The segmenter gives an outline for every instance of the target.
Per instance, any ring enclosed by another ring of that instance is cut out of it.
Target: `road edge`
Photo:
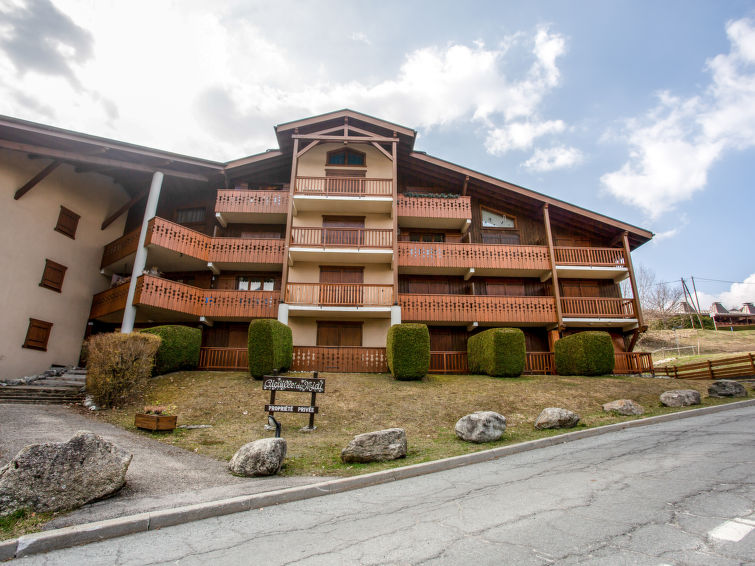
[[[498,459],[507,456],[632,428],[641,427],[755,405],[755,399],[683,411],[601,426],[463,455],[345,478],[336,479],[314,484],[155,511],[24,535],[18,538],[0,542],[0,561],[52,551],[137,533],[219,516],[353,490]]]

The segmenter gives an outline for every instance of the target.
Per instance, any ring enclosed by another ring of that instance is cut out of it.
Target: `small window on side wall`
[[[365,153],[349,148],[343,148],[345,149],[334,150],[327,153],[326,165],[345,166],[366,166],[366,158]]]
[[[59,216],[55,230],[75,240],[75,237],[80,216],[74,212],[62,206],[60,208]]]
[[[481,208],[481,223],[483,228],[495,228],[512,229],[516,228],[516,224],[515,217],[507,215],[501,212],[485,208]]]
[[[30,318],[25,340],[22,346],[24,348],[46,351],[51,330],[53,323]]]
[[[206,209],[203,207],[198,207],[194,208],[176,209],[176,223],[181,224],[199,224],[205,222]]]
[[[67,267],[53,261],[46,259],[45,266],[42,277],[39,285],[57,292],[61,292],[63,282]]]

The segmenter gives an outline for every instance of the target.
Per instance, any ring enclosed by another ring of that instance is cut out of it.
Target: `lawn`
[[[431,375],[419,382],[399,382],[384,374],[349,374],[325,373],[326,393],[318,396],[317,431],[301,432],[308,419],[306,415],[278,414],[289,449],[282,475],[351,475],[442,458],[553,435],[559,431],[535,431],[534,421],[542,409],[550,406],[563,407],[577,412],[583,417],[578,427],[593,427],[630,419],[602,413],[602,403],[621,398],[633,399],[645,407],[647,416],[675,411],[660,405],[658,397],[665,390],[691,388],[703,393],[703,407],[727,401],[707,398],[708,381],[691,381],[628,377],[592,377],[526,376],[514,379],[461,375]],[[151,380],[144,399],[122,409],[98,411],[95,416],[133,431],[134,414],[146,404],[175,406],[179,424],[210,424],[212,428],[190,430],[178,429],[172,433],[138,432],[165,442],[220,460],[228,460],[242,444],[274,434],[265,430],[266,414],[263,408],[270,394],[262,390],[261,383],[240,372],[216,372],[196,371],[174,373]],[[355,434],[391,427],[405,428],[408,440],[408,458],[399,461],[377,464],[342,464],[339,452]],[[453,429],[458,418],[478,410],[494,410],[507,418],[507,429],[501,441],[482,445],[470,444],[457,439]],[[276,403],[309,404],[309,394],[278,392]]]
[[[650,330],[643,334],[634,351],[654,352],[662,348],[666,351],[659,351],[653,355],[654,362],[664,365],[688,363],[701,360],[721,358],[748,352],[755,352],[755,330],[746,330],[733,332],[724,330],[717,331],[707,330],[680,329],[676,331],[670,330]],[[677,345],[683,348],[678,353],[675,349]]]

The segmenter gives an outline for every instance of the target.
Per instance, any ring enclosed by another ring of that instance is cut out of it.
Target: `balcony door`
[[[362,346],[362,322],[328,321],[317,321],[317,346]]]
[[[348,266],[320,266],[320,305],[359,306],[363,304],[363,267]]]
[[[361,216],[323,216],[323,244],[346,246],[364,246],[364,233],[365,217]]]

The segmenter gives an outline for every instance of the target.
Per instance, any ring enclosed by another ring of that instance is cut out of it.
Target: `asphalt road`
[[[499,460],[359,490],[177,526],[19,560],[17,564],[323,564],[601,564],[698,564],[702,565],[755,564],[755,406],[667,423],[632,429],[507,457]]]

